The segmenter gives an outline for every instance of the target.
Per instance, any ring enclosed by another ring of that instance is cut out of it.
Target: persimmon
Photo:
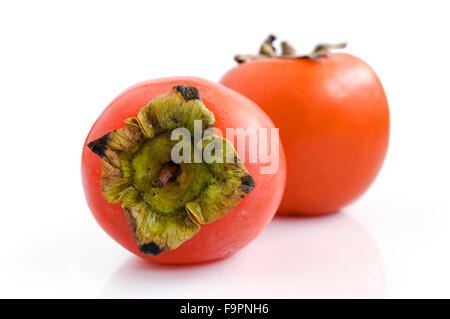
[[[202,262],[222,258],[237,251],[253,240],[269,222],[278,208],[284,189],[286,174],[285,160],[282,148],[279,153],[278,169],[271,174],[263,174],[260,169],[268,164],[260,160],[253,162],[245,162],[250,148],[236,151],[236,142],[216,134],[217,129],[225,132],[227,128],[238,128],[273,129],[274,125],[268,116],[255,104],[243,96],[219,84],[193,77],[173,77],[142,82],[124,91],[105,109],[91,128],[84,145],[82,157],[82,178],[87,202],[95,218],[104,230],[120,244],[140,257],[157,262],[178,264]],[[204,155],[206,148],[213,146],[211,153],[213,161],[195,160],[196,154]],[[197,121],[201,134],[213,129],[198,141],[194,140]],[[175,131],[190,135],[185,139],[173,138]],[[182,161],[174,160],[174,154],[182,155]],[[175,147],[180,144],[181,151]]]
[[[344,53],[330,53],[330,49],[343,47],[345,45],[318,45],[310,55],[297,56],[294,49],[286,42],[282,42],[282,56],[277,56],[273,44],[275,37],[270,36],[263,44],[258,55],[241,55],[234,57],[239,64],[224,75],[219,82],[246,96],[256,103],[269,115],[280,130],[280,136],[286,152],[288,173],[286,189],[279,212],[311,215],[332,213],[351,203],[363,194],[378,174],[384,160],[388,146],[390,122],[388,103],[382,84],[373,70],[367,63],[355,56]]]

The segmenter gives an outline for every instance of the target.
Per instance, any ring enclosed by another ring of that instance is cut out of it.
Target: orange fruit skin
[[[304,58],[300,59],[263,59],[240,64],[226,73],[220,81],[224,85],[248,97],[262,108],[271,118],[279,129],[287,160],[287,179],[286,190],[279,210],[280,214],[292,214],[317,215],[335,212],[354,201],[366,191],[379,172],[386,155],[388,147],[390,124],[388,102],[380,80],[369,65],[357,57],[342,53],[336,53],[316,61]]]

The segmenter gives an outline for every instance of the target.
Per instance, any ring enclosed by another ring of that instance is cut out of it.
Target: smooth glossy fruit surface
[[[353,55],[337,53],[320,58],[317,62],[307,58],[264,58],[240,64],[225,74],[220,82],[226,86],[246,96],[259,105],[271,118],[280,130],[281,141],[286,152],[288,171],[286,189],[279,212],[311,215],[336,212],[342,207],[351,203],[364,193],[379,172],[386,154],[388,146],[390,122],[388,104],[384,90],[376,74],[368,64]]]

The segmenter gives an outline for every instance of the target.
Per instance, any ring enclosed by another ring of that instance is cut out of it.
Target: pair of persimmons
[[[380,169],[387,151],[389,135],[389,108],[382,85],[370,66],[355,56],[341,53],[330,54],[329,49],[342,46],[320,45],[309,55],[297,56],[288,43],[282,42],[282,55],[277,55],[273,46],[274,37],[270,36],[263,44],[258,55],[235,56],[239,65],[225,74],[219,84],[193,77],[175,77],[146,81],[133,86],[117,97],[101,114],[88,134],[82,156],[82,178],[87,201],[97,221],[110,236],[130,251],[144,258],[163,263],[193,263],[218,259],[234,253],[254,239],[270,221],[275,213],[313,215],[332,213],[355,200],[368,188]],[[262,174],[260,168],[266,164],[258,159],[256,163],[244,161],[249,157],[248,149],[238,154],[234,142],[214,134],[198,143],[188,139],[189,149],[182,155],[190,159],[198,151],[228,145],[213,154],[217,157],[232,157],[234,161],[174,163],[171,151],[180,139],[173,139],[173,131],[182,127],[193,134],[195,120],[201,120],[203,132],[214,127],[224,132],[228,128],[279,128],[281,143],[279,154],[279,168],[274,174]]]

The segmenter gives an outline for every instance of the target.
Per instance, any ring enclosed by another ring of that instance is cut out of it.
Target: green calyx
[[[156,97],[139,111],[137,117],[125,120],[126,127],[117,129],[88,144],[89,149],[102,158],[102,174],[101,179],[103,195],[108,202],[121,204],[139,249],[142,253],[153,255],[176,248],[185,241],[193,237],[200,229],[202,224],[209,224],[221,218],[234,208],[254,187],[254,182],[243,163],[239,159],[231,143],[225,139],[208,132],[215,122],[214,115],[203,105],[198,89],[188,86],[176,86],[166,94]],[[190,133],[189,138],[178,135],[174,139],[172,133],[178,128],[185,128],[184,132]],[[179,154],[180,148],[183,161],[177,162],[173,160],[174,149]],[[202,137],[199,142],[194,139],[196,129],[200,129]],[[194,122],[198,120],[202,121],[198,127]],[[202,157],[205,153],[214,155]]]

